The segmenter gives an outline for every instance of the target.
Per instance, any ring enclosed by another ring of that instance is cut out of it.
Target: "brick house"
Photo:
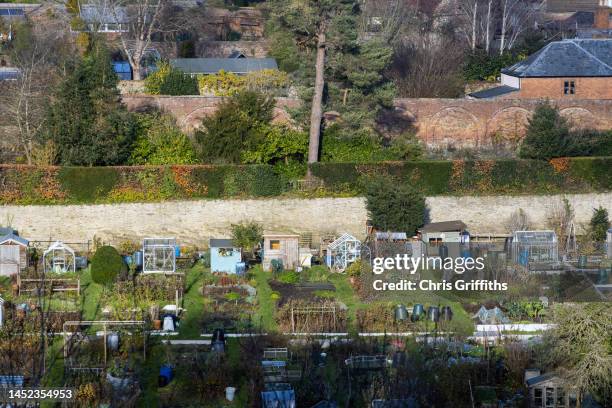
[[[612,99],[612,39],[570,39],[550,43],[529,57],[501,71],[501,86],[469,94],[471,98],[535,99],[547,98],[556,100],[563,99]]]

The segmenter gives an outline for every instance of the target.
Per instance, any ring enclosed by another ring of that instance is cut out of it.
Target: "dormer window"
[[[575,93],[575,82],[573,81],[564,81],[564,95],[574,95]]]

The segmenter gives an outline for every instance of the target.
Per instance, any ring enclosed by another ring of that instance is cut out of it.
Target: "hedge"
[[[272,197],[290,193],[291,182],[273,166],[263,165],[128,166],[122,167],[45,167],[0,165],[0,204],[58,204],[83,203],[150,202],[181,199],[216,198],[245,198]],[[312,175],[321,180],[322,188],[311,194],[318,196],[361,195],[369,175],[383,174],[395,177],[401,183],[410,183],[428,195],[538,194],[612,191],[612,157],[591,158],[560,158],[549,161],[517,160],[389,162],[366,164],[344,163],[316,163],[311,166]],[[298,193],[308,196],[312,193]]]

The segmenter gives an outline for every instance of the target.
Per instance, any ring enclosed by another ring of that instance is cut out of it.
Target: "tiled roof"
[[[234,246],[233,241],[230,239],[217,239],[211,238],[209,243],[209,247],[212,248],[233,248]]]
[[[502,73],[512,76],[525,78],[534,77],[612,77],[612,39],[572,39],[552,42],[526,59],[517,63],[510,67],[502,70]]]

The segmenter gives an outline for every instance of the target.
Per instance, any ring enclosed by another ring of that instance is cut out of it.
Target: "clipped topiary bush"
[[[121,256],[115,248],[111,246],[102,246],[95,253],[91,260],[91,274],[92,280],[96,283],[104,285],[108,285],[114,281],[121,272],[126,270],[126,265]]]

